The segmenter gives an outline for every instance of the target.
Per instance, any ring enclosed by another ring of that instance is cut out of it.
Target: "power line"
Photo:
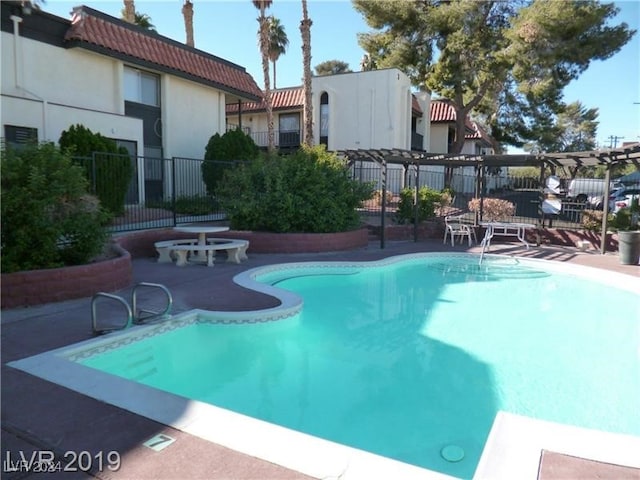
[[[617,148],[617,141],[625,138],[621,136],[612,136],[614,135],[610,136],[607,138],[611,141],[610,142],[609,148]]]

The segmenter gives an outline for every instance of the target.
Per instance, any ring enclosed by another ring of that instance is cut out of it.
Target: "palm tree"
[[[122,18],[126,21],[130,23],[135,23],[135,9],[134,0],[123,0],[124,6],[122,13]]]
[[[276,89],[276,62],[282,54],[286,53],[286,49],[289,43],[285,30],[279,19],[273,16],[268,17],[269,25],[269,57],[273,66],[273,88]]]
[[[312,21],[308,18],[307,0],[302,0],[302,5],[303,17],[300,23],[300,28],[302,40],[303,62],[303,71],[304,107],[303,109],[304,137],[303,143],[309,146],[313,145],[313,118],[311,82],[312,78],[311,67],[311,29]]]
[[[146,30],[155,31],[155,26],[151,22],[151,18],[149,15],[138,12],[135,12],[135,19],[134,23],[140,27]]]
[[[271,6],[273,0],[252,0],[253,4],[261,12],[258,18],[259,26],[259,44],[262,57],[262,63],[264,79],[264,97],[267,115],[268,129],[268,151],[272,153],[275,149],[274,128],[269,71],[269,23],[265,14],[265,10]]]
[[[184,0],[182,8],[182,12],[184,19],[186,35],[186,45],[194,48],[194,42],[193,19],[193,4],[191,0]]]

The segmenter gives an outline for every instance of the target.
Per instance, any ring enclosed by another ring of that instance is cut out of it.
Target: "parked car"
[[[589,201],[589,203],[595,206],[602,203],[606,187],[606,183],[604,179],[584,178],[576,178],[570,181],[567,191],[567,196],[568,198],[577,202],[582,203]],[[621,186],[621,184],[614,182],[610,182],[610,191]]]
[[[609,209],[611,213],[617,213],[621,209],[630,207],[633,200],[635,199],[640,200],[640,185],[633,186],[623,187],[618,189],[609,196]]]

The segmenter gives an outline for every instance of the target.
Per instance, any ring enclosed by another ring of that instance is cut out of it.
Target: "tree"
[[[268,142],[268,150],[271,154],[275,149],[274,126],[270,81],[269,70],[269,23],[265,14],[265,10],[271,6],[273,0],[253,0],[253,4],[260,11],[260,15],[257,19],[259,23],[259,44],[262,60],[264,83],[264,98],[267,116]]]
[[[303,143],[308,146],[313,146],[313,115],[311,82],[312,78],[311,65],[311,31],[312,21],[308,16],[307,0],[302,0],[302,7],[303,17],[300,23],[300,28],[302,40],[303,64],[303,88],[304,92],[303,109],[304,138]]]
[[[353,71],[349,68],[349,64],[345,62],[337,60],[330,60],[322,62],[314,67],[317,76],[330,75],[350,72]]]
[[[577,101],[565,106],[555,117],[552,125],[540,132],[536,141],[526,143],[523,148],[527,151],[539,153],[546,152],[573,152],[594,150],[596,146],[596,139],[598,108],[587,109],[581,102]]]
[[[221,181],[226,170],[233,167],[238,162],[242,162],[256,159],[259,155],[259,149],[252,139],[240,129],[228,130],[223,136],[217,133],[212,136],[205,148],[205,152],[204,161],[201,165],[202,178],[210,195],[216,195],[220,181]]]
[[[149,15],[139,12],[135,12],[135,19],[134,23],[143,29],[151,31],[155,31],[155,26],[151,22],[151,18]]]
[[[186,45],[194,48],[194,40],[193,17],[193,3],[189,0],[184,0],[182,8],[182,12],[184,20],[186,36]]]
[[[125,197],[133,176],[133,168],[131,159],[125,147],[118,147],[115,141],[91,130],[80,124],[76,124],[61,133],[58,143],[62,152],[73,156],[73,161],[83,167],[93,191],[98,197],[103,208],[116,216],[123,215],[125,208]]]
[[[276,89],[276,62],[282,54],[286,53],[286,49],[289,43],[284,27],[278,18],[271,16],[268,17],[269,25],[269,46],[268,44],[269,57],[273,66],[273,88]]]
[[[607,23],[619,12],[613,4],[602,4],[594,0],[524,0],[517,2],[462,0],[455,1],[421,0],[410,2],[390,2],[379,0],[354,0],[354,5],[370,26],[380,32],[359,34],[359,43],[379,68],[396,67],[405,71],[415,86],[433,91],[441,97],[450,99],[456,111],[456,136],[452,151],[459,154],[464,144],[464,120],[472,111],[484,118],[491,129],[491,135],[498,140],[517,146],[535,138],[540,126],[549,125],[549,119],[562,109],[562,89],[586,69],[592,60],[608,58],[617,52],[635,33],[624,23],[612,26]]]

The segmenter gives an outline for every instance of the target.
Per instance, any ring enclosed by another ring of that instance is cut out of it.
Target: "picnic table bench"
[[[206,244],[200,244],[197,239],[188,239],[172,240],[155,242],[154,245],[159,255],[158,262],[172,262],[172,255],[176,255],[176,266],[186,266],[189,262],[189,255],[195,256],[197,252],[201,252],[206,255],[206,262],[207,266],[213,267],[215,252],[221,250],[227,250],[227,261],[235,263],[240,263],[248,258],[246,252],[249,245],[248,240],[223,238],[208,238]]]

